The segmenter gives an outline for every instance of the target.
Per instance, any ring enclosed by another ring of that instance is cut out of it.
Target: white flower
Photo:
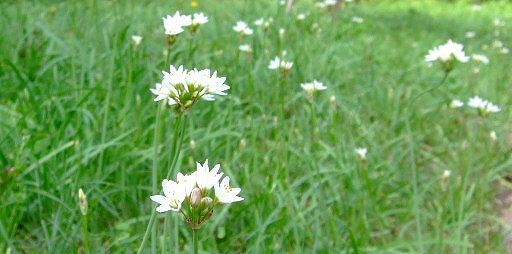
[[[316,80],[312,81],[314,82],[306,83],[304,83],[300,84],[303,89],[308,92],[318,91],[319,90],[324,90],[328,88],[323,84],[323,83]]]
[[[509,54],[509,49],[505,47],[504,47],[500,49],[500,53],[505,54]]]
[[[240,33],[242,33],[247,27],[248,29],[248,25],[245,22],[241,21],[238,21],[234,27],[233,28],[234,31]]]
[[[88,204],[87,197],[81,187],[78,192],[78,201],[80,210],[83,216],[87,215],[88,209]]]
[[[169,73],[163,71],[163,79],[161,83],[157,83],[155,89],[150,89],[152,93],[156,95],[155,101],[166,100],[169,105],[179,105],[180,112],[184,112],[195,104],[198,99],[213,100],[215,95],[228,95],[224,92],[230,88],[230,87],[224,84],[226,77],[218,77],[215,71],[212,75],[209,69],[199,70],[185,70],[182,65],[177,69],[171,65]]]
[[[143,38],[142,36],[135,35],[131,35],[133,36],[131,37],[136,47],[137,46],[141,43],[141,42]]]
[[[504,47],[504,46],[503,42],[499,40],[495,40],[492,45],[494,45],[492,46],[496,48],[500,48]]]
[[[279,68],[284,70],[286,71],[291,69],[293,65],[293,62],[289,62],[282,60],[277,56],[270,62],[268,68],[272,70],[279,69]]]
[[[482,62],[482,63],[487,65],[489,62],[489,58],[487,56],[479,54],[473,54],[472,57],[473,60],[477,61]]]
[[[169,211],[180,211],[182,202],[185,200],[186,194],[185,190],[182,185],[178,184],[171,180],[164,179],[162,182],[162,186],[164,195],[156,195],[150,196],[151,200],[159,204],[159,205],[156,209],[157,212],[161,213]]]
[[[489,133],[491,140],[496,141],[497,139],[497,135],[495,131],[492,131]]]
[[[250,45],[248,44],[243,44],[239,46],[239,50],[243,52],[248,52],[246,53],[252,52],[252,49]]]
[[[252,23],[255,24],[253,25],[260,26],[264,24],[264,18],[260,18],[256,20]]]
[[[455,99],[450,103],[450,107],[453,108],[459,108],[464,106],[464,103],[461,101],[457,99]]]
[[[472,31],[469,31],[465,33],[465,37],[468,38],[474,38],[476,35],[476,33]]]
[[[356,152],[360,159],[362,160],[366,160],[367,156],[367,152],[368,152],[367,148],[356,148]]]
[[[468,102],[468,106],[475,108],[482,109],[484,108],[487,103],[487,101],[486,101],[481,98],[477,96],[473,96],[475,97],[470,98]]]
[[[444,179],[445,179],[451,176],[451,171],[449,170],[444,170],[442,175],[441,178]]]
[[[284,28],[280,28],[279,31],[278,30],[280,36],[284,35],[285,31],[285,29]]]
[[[438,61],[445,62],[451,61],[453,58],[461,62],[466,62],[470,59],[465,54],[463,50],[463,45],[456,43],[449,39],[448,42],[433,49],[429,50],[429,51],[425,58],[425,61],[428,62]]]
[[[297,15],[297,19],[300,20],[305,20],[307,15],[305,13],[301,13]]]
[[[219,172],[220,168],[220,164],[216,164],[210,171],[208,164],[208,160],[206,160],[202,166],[200,163],[196,163],[196,170],[195,174],[197,185],[197,187],[203,191],[204,192],[208,191],[218,183],[223,174],[223,173]]]
[[[193,173],[189,175],[185,175],[180,172],[177,173],[176,181],[184,190],[187,196],[189,196],[192,191],[192,190],[196,185],[197,176],[196,178],[196,172]]]
[[[222,203],[231,203],[240,201],[244,200],[244,198],[237,196],[241,191],[241,189],[239,188],[233,188],[229,186],[230,178],[227,176],[222,179],[222,180],[219,185],[218,183],[214,186],[216,198]]]
[[[501,110],[499,107],[499,106],[492,104],[492,103],[477,96],[473,96],[475,97],[470,98],[468,102],[468,106],[475,108],[476,108],[482,112],[487,113],[493,113],[500,112]]]
[[[362,21],[364,21],[362,17],[361,17],[356,16],[352,18],[352,22],[355,23],[360,24],[364,22]]]
[[[494,26],[500,27],[501,26],[505,26],[505,22],[499,18],[495,18],[493,21]]]
[[[170,35],[176,35],[184,31],[183,27],[188,26],[192,24],[192,21],[191,16],[187,15],[180,15],[179,11],[177,11],[174,16],[167,15],[167,16],[163,18],[163,23],[165,31],[165,34]]]
[[[241,32],[246,35],[251,35],[253,34],[253,30],[250,28],[248,27],[246,28]]]
[[[194,13],[193,16],[192,21],[192,25],[200,25],[204,24],[208,22],[208,17],[203,14],[205,13]]]

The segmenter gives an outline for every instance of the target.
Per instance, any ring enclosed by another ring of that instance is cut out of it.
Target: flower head
[[[222,180],[219,185],[218,183],[214,186],[216,198],[222,203],[231,203],[241,201],[245,199],[243,198],[238,196],[242,189],[238,188],[233,188],[229,186],[230,178],[227,176],[222,179]]]
[[[268,67],[268,68],[272,70],[281,69],[285,71],[289,71],[292,67],[293,66],[293,62],[288,62],[279,58],[277,55],[270,63]]]
[[[461,101],[457,99],[455,99],[450,103],[450,107],[453,108],[459,108],[465,105],[464,104],[462,101]]]
[[[162,182],[162,186],[164,195],[154,195],[150,197],[151,200],[159,204],[159,205],[156,209],[157,212],[161,213],[169,211],[180,211],[182,203],[185,199],[187,195],[183,186],[171,180],[164,179]]]
[[[480,112],[484,114],[500,112],[502,110],[498,107],[500,106],[495,105],[492,103],[477,96],[473,96],[475,97],[470,98],[468,102],[468,106],[478,109],[479,111]]]
[[[167,15],[167,16],[163,18],[163,23],[165,31],[165,34],[170,35],[175,35],[179,34],[184,31],[183,27],[190,26],[192,23],[192,19],[190,15],[180,15],[179,11],[177,11],[174,16]]]
[[[208,17],[203,14],[205,13],[194,13],[193,16],[192,21],[192,25],[195,26],[204,24],[208,22]]]
[[[460,62],[466,62],[470,59],[465,54],[463,50],[463,45],[456,43],[449,39],[448,42],[433,49],[429,50],[429,51],[425,58],[425,62],[430,62],[439,61],[444,63],[449,61],[456,60]]]
[[[200,163],[196,163],[196,170],[195,174],[197,186],[200,189],[205,192],[208,191],[218,183],[223,174],[223,173],[219,172],[220,168],[220,164],[216,164],[210,171],[208,164],[208,160],[206,160],[202,166]]]
[[[473,54],[472,57],[473,60],[478,62],[482,62],[482,63],[487,65],[489,62],[489,58],[487,56],[479,54]]]
[[[131,37],[136,47],[137,46],[141,43],[141,42],[143,38],[142,36],[135,35],[131,35],[133,36]]]
[[[239,50],[243,52],[249,53],[252,52],[252,49],[250,45],[248,44],[243,44],[239,46]]]
[[[310,92],[321,90],[323,90],[327,89],[327,88],[323,83],[316,80],[312,81],[314,82],[306,83],[302,83],[301,86],[305,91]]]
[[[234,31],[240,33],[244,35],[251,35],[253,34],[253,30],[244,22],[239,20],[233,28]]]
[[[367,158],[367,152],[368,152],[367,148],[356,148],[356,153],[359,157],[362,160],[366,160]]]
[[[88,203],[86,194],[85,194],[81,188],[80,188],[78,192],[78,201],[80,210],[83,216],[87,215],[88,207]]]
[[[196,70],[198,69],[188,70],[184,69],[182,65],[177,69],[171,65],[169,72],[163,72],[163,79],[161,83],[157,83],[155,88],[150,91],[156,95],[155,101],[166,100],[169,105],[177,105],[177,112],[185,113],[200,99],[211,101],[215,99],[215,95],[228,95],[224,92],[229,89],[229,86],[224,84],[226,77],[218,77],[216,72],[211,73],[210,69]]]
[[[364,19],[363,18],[358,16],[354,16],[353,18],[352,16],[352,22],[358,24],[359,24],[363,23]]]

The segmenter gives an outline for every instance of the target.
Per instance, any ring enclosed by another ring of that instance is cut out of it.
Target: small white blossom
[[[184,190],[187,196],[189,196],[192,191],[192,189],[196,186],[197,182],[196,183],[197,178],[196,176],[196,172],[193,172],[195,173],[185,175],[180,172],[177,173],[176,181]]]
[[[499,27],[505,26],[505,22],[499,18],[495,18],[493,21],[494,26]]]
[[[468,106],[475,108],[479,110],[484,113],[494,113],[499,112],[502,110],[496,105],[495,105],[492,103],[477,96],[473,96],[475,97],[470,98],[468,102]]]
[[[498,48],[503,48],[504,46],[503,42],[499,40],[495,40],[494,42],[493,40],[493,47]]]
[[[366,160],[367,158],[367,152],[368,152],[367,148],[356,148],[356,152],[360,159],[362,160]]]
[[[204,24],[208,22],[208,17],[203,14],[205,13],[194,13],[193,16],[192,21],[192,25],[196,25],[195,26]]]
[[[482,63],[487,65],[489,62],[489,58],[487,56],[479,54],[474,54],[473,53],[472,58],[474,61],[482,62]]]
[[[439,61],[444,62],[452,61],[450,60],[455,59],[461,62],[466,62],[470,59],[465,54],[463,50],[463,45],[456,43],[451,40],[450,39],[447,43],[430,50],[429,51],[424,60],[427,62]]]
[[[497,135],[495,131],[492,131],[489,133],[491,140],[496,141],[497,139]]]
[[[184,31],[183,27],[190,26],[192,23],[192,19],[190,15],[180,15],[179,11],[177,11],[174,16],[167,15],[167,16],[163,18],[163,23],[165,31],[165,34],[170,35],[176,35]]]
[[[352,22],[355,23],[360,24],[364,22],[362,21],[364,21],[362,17],[354,16],[356,17],[352,17]]]
[[[256,20],[252,23],[255,24],[253,25],[260,26],[264,24],[264,18],[260,18]]]
[[[279,58],[277,55],[270,63],[268,67],[268,68],[272,70],[281,69],[287,71],[291,69],[293,65],[293,62],[288,62]]]
[[[183,186],[171,180],[164,179],[162,182],[162,186],[164,195],[156,195],[150,196],[151,200],[159,204],[159,205],[156,209],[157,212],[161,213],[169,211],[179,211],[181,208],[181,206],[187,195]]]
[[[305,91],[310,92],[321,90],[324,90],[328,88],[323,84],[323,83],[316,80],[312,81],[314,82],[307,83],[303,83],[299,85],[305,90]]]
[[[441,177],[442,179],[446,179],[451,176],[451,171],[449,170],[444,170],[442,175]]]
[[[227,176],[222,179],[222,180],[219,185],[218,183],[214,186],[216,198],[218,199],[220,203],[231,203],[241,201],[245,199],[243,198],[238,196],[242,189],[238,188],[233,188],[229,186],[230,178]]]
[[[253,34],[253,30],[244,22],[239,20],[233,28],[234,31],[245,35],[251,35]]]
[[[252,52],[252,48],[251,47],[249,44],[243,44],[239,46],[239,50],[243,52],[247,52],[248,53]]]
[[[505,54],[509,54],[509,49],[505,47],[504,47],[500,49],[500,53]]]
[[[459,108],[464,106],[464,103],[461,101],[457,99],[455,99],[450,103],[450,107],[453,108]]]
[[[476,35],[476,33],[472,31],[469,31],[465,33],[465,37],[468,38],[474,38]]]
[[[204,192],[208,191],[218,183],[223,174],[223,173],[219,172],[220,168],[220,164],[216,164],[210,171],[208,164],[208,160],[206,160],[202,166],[200,163],[196,163],[196,170],[195,174],[197,186],[200,189]]]
[[[135,35],[131,35],[133,36],[131,37],[133,42],[134,42],[135,46],[138,46],[141,42],[143,38],[142,36]]]
[[[305,20],[307,15],[305,13],[301,13],[297,15],[297,19],[300,20]]]

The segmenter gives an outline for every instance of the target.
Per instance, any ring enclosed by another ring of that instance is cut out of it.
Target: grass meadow
[[[512,46],[512,5],[505,2],[485,2],[477,7],[471,2],[426,1],[368,1],[348,3],[334,8],[318,8],[312,1],[296,0],[290,13],[279,2],[267,0],[125,1],[27,1],[0,2],[0,240],[0,253],[136,253],[155,205],[151,202],[155,131],[160,135],[158,180],[164,179],[169,168],[191,173],[197,162],[219,163],[233,185],[242,189],[243,202],[221,206],[199,232],[199,253],[505,253],[505,233],[510,227],[501,219],[499,205],[495,198],[508,183],[505,179],[510,175],[512,135],[509,110],[512,60],[505,47]],[[169,105],[159,112],[150,91],[170,65],[217,70],[231,88],[213,102],[199,101],[180,123]],[[156,215],[157,253],[192,252],[191,233],[182,220],[174,213]],[[474,61],[456,64],[446,78],[439,64],[425,64],[426,53],[449,39],[462,44],[467,55],[484,54],[491,60],[487,65]],[[204,12],[210,21],[200,27],[195,35],[184,31],[170,48],[163,33],[162,18],[177,11],[184,13]],[[466,103],[472,96],[480,96],[502,107],[500,112],[484,115],[470,107],[452,108],[449,103],[456,98]],[[269,62],[284,51],[293,65],[286,77],[268,68]],[[316,92],[311,100],[299,84],[315,80],[322,81],[328,89]],[[88,199],[87,232],[83,231],[84,220],[78,205],[78,190],[82,187]],[[187,127],[178,158],[173,160],[178,124]],[[245,20],[255,33],[242,37],[232,29],[238,20]],[[267,30],[252,23],[259,17],[274,19]],[[368,148],[367,159],[360,158],[355,149]],[[240,44],[250,44],[252,53],[239,51]],[[132,34],[144,37],[137,47],[131,39]],[[307,13],[305,20],[296,19],[299,13]],[[148,244],[143,253],[152,253]],[[161,125],[155,130],[157,115]],[[498,17],[504,24],[493,24]]]

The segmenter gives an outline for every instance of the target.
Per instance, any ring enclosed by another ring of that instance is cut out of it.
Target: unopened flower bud
[[[204,207],[211,207],[213,205],[213,201],[212,198],[208,197],[203,197],[201,200],[201,205]]]
[[[81,188],[80,188],[78,192],[79,206],[81,212],[84,217],[87,213],[88,209],[88,204],[87,197]]]
[[[190,202],[193,208],[194,207],[198,207],[201,203],[202,198],[201,194],[201,190],[199,188],[195,187],[192,191],[190,197]]]

